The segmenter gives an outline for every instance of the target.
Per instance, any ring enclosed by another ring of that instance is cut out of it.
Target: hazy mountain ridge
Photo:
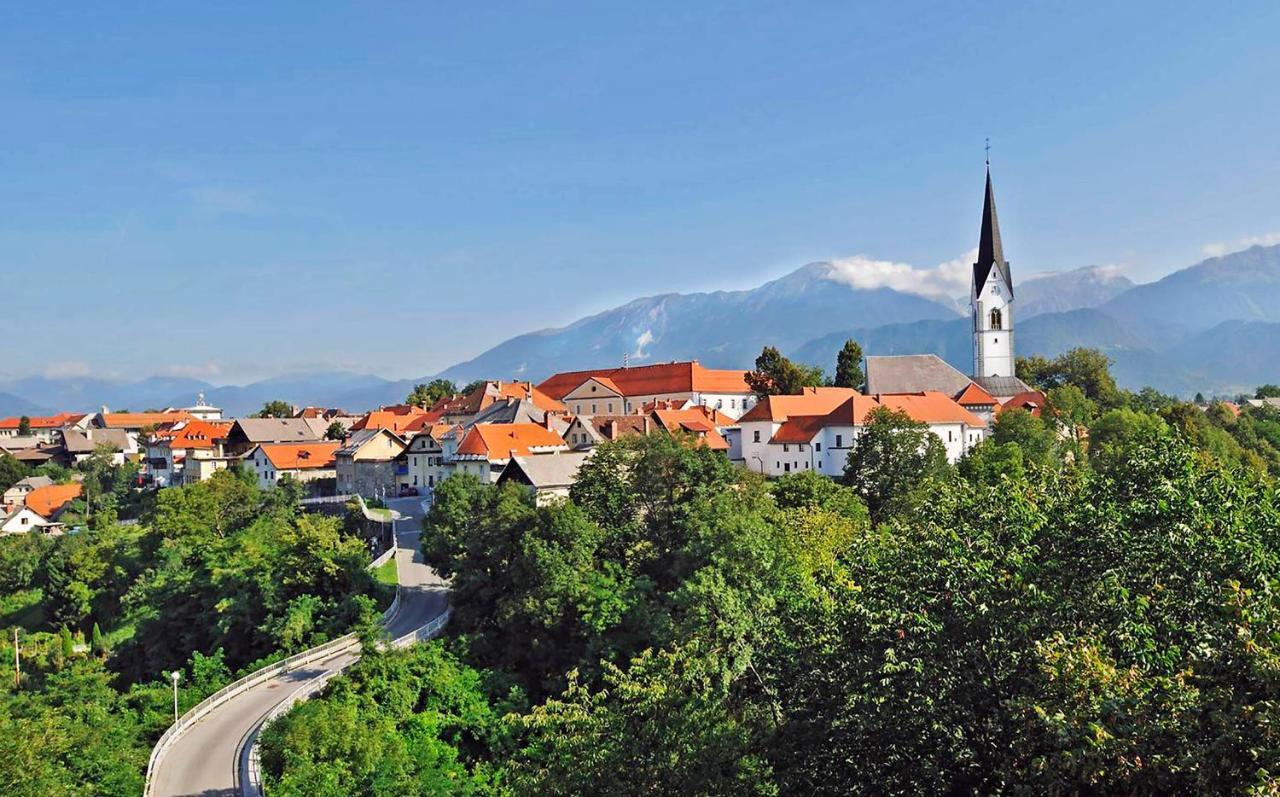
[[[936,353],[966,373],[971,367],[970,321],[944,302],[888,288],[857,289],[832,277],[830,263],[812,263],[754,289],[643,297],[563,326],[521,334],[439,374],[461,383],[480,378],[540,380],[554,371],[620,365],[625,356],[632,365],[692,358],[712,367],[750,367],[763,345],[775,345],[794,357],[832,370],[835,352],[848,336],[858,339],[869,354]],[[1280,246],[1256,247],[1203,261],[1151,283],[1135,285],[1113,269],[1092,267],[1032,277],[1016,284],[1016,353],[1054,355],[1078,345],[1102,349],[1114,360],[1117,379],[1126,387],[1152,386],[1180,394],[1242,391],[1262,382],[1280,382]],[[229,415],[247,415],[269,400],[342,407],[354,411],[402,401],[416,383],[433,377],[399,380],[346,372],[324,372],[272,378],[241,386],[214,386],[197,379],[156,377],[131,382],[99,379],[32,377],[0,383],[0,415],[35,414],[53,409],[81,410],[189,406],[200,391]]]

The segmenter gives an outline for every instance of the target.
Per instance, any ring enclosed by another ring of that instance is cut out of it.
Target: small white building
[[[311,482],[326,479],[336,479],[336,453],[342,444],[337,441],[301,443],[261,443],[244,456],[243,463],[255,474],[260,488],[265,490],[277,486],[281,478],[287,476],[299,483]]]

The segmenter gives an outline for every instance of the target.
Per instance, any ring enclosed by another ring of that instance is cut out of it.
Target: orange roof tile
[[[993,406],[999,403],[989,392],[976,383],[972,382],[956,395],[954,400],[963,406]]]
[[[493,461],[508,459],[512,456],[524,456],[530,454],[533,447],[565,447],[564,439],[557,433],[537,424],[527,423],[511,424],[478,424],[468,431],[456,450],[458,455],[483,457]]]
[[[157,437],[168,438],[169,449],[213,449],[220,442],[225,441],[233,425],[232,421],[220,422],[193,420],[163,431],[157,431]]]
[[[83,491],[82,484],[75,482],[64,484],[57,484],[36,488],[25,496],[25,505],[33,511],[47,519],[52,517],[67,504],[81,495]]]
[[[279,471],[298,470],[310,470],[334,467],[336,452],[342,444],[337,441],[328,441],[324,442],[286,443],[263,444],[259,446],[272,465]]]
[[[720,433],[708,414],[701,406],[682,410],[655,410],[652,414],[661,426],[670,432],[683,431],[696,435],[704,444],[715,450],[728,450],[729,444]]]
[[[165,423],[183,420],[193,420],[193,416],[184,411],[164,412],[124,413],[105,413],[101,415],[102,422],[105,428],[140,428],[148,426],[158,426]]]
[[[30,428],[35,429],[55,429],[76,423],[84,417],[83,413],[62,412],[51,416],[32,416],[28,417]],[[0,418],[0,429],[17,429],[21,424],[21,417]]]
[[[971,427],[982,428],[986,425],[982,420],[947,395],[937,391],[924,391],[919,393],[879,394],[875,397],[882,405],[891,409],[904,412],[914,420],[929,423],[962,423]]]
[[[805,415],[825,415],[852,397],[862,394],[850,388],[823,387],[821,388],[805,388],[802,394],[766,396],[739,419],[739,423],[763,421],[783,422],[792,416]]]
[[[1015,395],[1004,402],[997,410],[1001,412],[1005,409],[1020,408],[1027,410],[1034,416],[1039,417],[1046,402],[1046,396],[1041,391],[1025,391]]]
[[[752,392],[745,379],[746,371],[713,369],[705,368],[696,361],[686,361],[642,366],[587,370],[558,373],[539,384],[537,388],[558,401],[591,378],[610,380],[622,396],[639,396],[686,392],[739,394]]]

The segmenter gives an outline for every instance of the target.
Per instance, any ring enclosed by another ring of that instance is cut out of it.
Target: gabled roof
[[[651,414],[660,426],[670,432],[685,432],[697,436],[702,443],[714,450],[728,451],[729,445],[719,431],[709,415],[700,407],[680,410],[656,410]]]
[[[766,396],[739,419],[739,423],[763,421],[782,422],[792,416],[803,415],[824,415],[859,393],[851,388],[827,387],[806,387],[801,394]]]
[[[130,440],[126,429],[113,429],[90,429],[83,432],[75,429],[65,430],[62,435],[64,448],[70,454],[92,454],[99,445],[109,445],[114,451],[123,452],[130,448]]]
[[[915,355],[867,356],[866,361],[867,393],[904,393],[924,391],[938,391],[950,396],[956,395],[974,381],[934,354]]]
[[[997,270],[1011,297],[1013,293],[1013,285],[1009,265],[1004,257],[995,203],[993,186],[989,167],[988,166],[977,260],[973,267],[973,291],[980,291],[986,283],[988,276],[993,268]]]
[[[28,420],[31,429],[55,429],[75,424],[84,417],[84,413],[63,412],[50,416],[30,416]],[[0,429],[18,429],[21,424],[21,416],[17,416],[0,419]]]
[[[165,411],[161,412],[125,413],[101,413],[99,417],[102,427],[110,428],[140,429],[144,427],[161,425],[161,424],[183,420],[192,420],[193,416],[184,411]]]
[[[955,397],[955,401],[962,406],[994,406],[999,403],[994,397],[978,384],[972,382]]]
[[[487,381],[466,394],[447,397],[438,401],[431,409],[437,420],[446,415],[477,415],[496,402],[510,399],[515,400],[527,400],[543,412],[564,413],[566,409],[560,402],[534,386],[530,382],[518,381],[509,382],[499,381]]]
[[[572,485],[580,468],[591,455],[592,451],[559,451],[552,453],[529,456],[516,456],[511,458],[499,477],[499,482],[513,480],[539,489],[565,488]]]
[[[904,412],[914,420],[926,423],[961,423],[967,426],[977,428],[985,428],[986,424],[977,416],[954,401],[949,395],[935,391],[927,391],[919,393],[897,394],[878,394],[876,398],[882,406],[895,410]]]
[[[463,438],[456,452],[458,456],[479,457],[494,461],[506,460],[513,456],[527,456],[536,448],[565,447],[564,439],[554,432],[536,424],[521,423],[517,424],[484,424],[473,426]]]
[[[250,443],[319,441],[324,435],[324,422],[312,419],[292,418],[243,418],[235,421],[233,429],[238,429],[240,434]]]
[[[640,366],[597,369],[558,373],[539,384],[537,388],[558,401],[591,378],[608,379],[622,396],[640,396],[687,392],[738,394],[753,392],[745,380],[746,371],[713,369],[705,368],[696,361],[687,361]]]
[[[58,484],[40,487],[28,493],[25,497],[25,505],[33,511],[45,518],[51,519],[69,503],[79,497],[83,491],[82,485],[78,481],[65,484]]]
[[[334,467],[336,453],[341,445],[336,441],[308,443],[268,443],[257,446],[275,469],[280,471],[297,470],[314,470]]]
[[[1033,415],[1039,417],[1046,402],[1046,397],[1041,391],[1028,390],[1011,397],[1001,404],[1000,410],[1018,408],[1025,409]]]
[[[23,488],[28,491],[43,487],[49,486],[55,483],[50,477],[42,475],[35,476],[29,476],[22,479],[12,485],[10,489]]]
[[[337,451],[337,454],[354,456],[363,447],[372,440],[382,435],[386,435],[403,447],[407,447],[407,442],[398,434],[392,430],[383,428],[384,429],[366,429],[357,431],[351,434]]]

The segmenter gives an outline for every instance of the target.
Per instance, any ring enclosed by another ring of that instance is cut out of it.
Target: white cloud
[[[654,335],[650,329],[647,329],[638,336],[635,342],[636,348],[631,357],[637,359],[643,359],[649,356],[645,353],[644,349],[654,341]]]
[[[73,378],[89,376],[91,371],[88,363],[83,361],[62,361],[48,364],[43,371],[44,377],[52,379]]]
[[[1269,246],[1280,244],[1280,231],[1261,235],[1244,237],[1232,242],[1215,242],[1204,245],[1201,250],[1204,255],[1211,257],[1216,257],[1249,248],[1256,245]]]
[[[206,379],[218,376],[222,371],[221,365],[211,361],[203,364],[174,364],[165,366],[159,370],[160,375],[201,379]]]
[[[944,298],[949,300],[968,291],[971,279],[971,267],[977,256],[976,248],[961,256],[941,263],[931,268],[919,268],[907,263],[874,259],[864,254],[832,260],[828,278],[861,289],[887,288],[932,298]]]

